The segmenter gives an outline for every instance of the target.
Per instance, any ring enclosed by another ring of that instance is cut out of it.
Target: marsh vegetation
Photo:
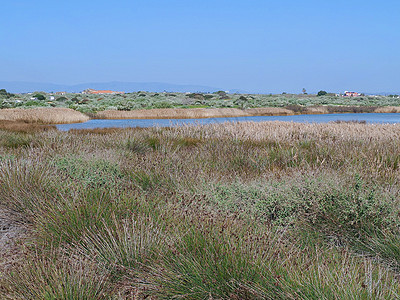
[[[29,132],[0,131],[0,211],[12,216],[13,223],[24,229],[24,235],[17,236],[10,251],[1,255],[0,298],[29,299],[167,299],[175,297],[186,299],[394,299],[400,297],[400,231],[399,183],[400,177],[400,125],[373,125],[354,122],[322,124],[302,124],[278,122],[248,123],[156,128],[78,130],[67,132],[52,130]]]

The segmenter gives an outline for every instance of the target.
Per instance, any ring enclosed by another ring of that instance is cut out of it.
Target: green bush
[[[153,105],[154,108],[159,108],[157,109],[166,108],[173,108],[173,105],[170,103],[166,101],[161,101],[163,102],[155,102]]]
[[[43,94],[37,93],[38,94],[34,94],[33,97],[34,97],[38,100],[45,100],[46,98]]]

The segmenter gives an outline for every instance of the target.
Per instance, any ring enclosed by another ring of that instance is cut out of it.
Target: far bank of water
[[[270,121],[281,121],[307,123],[324,123],[336,121],[349,121],[353,120],[358,121],[365,121],[369,123],[387,123],[391,124],[400,123],[400,114],[394,113],[348,113],[344,114],[330,114],[308,115],[276,116],[262,116],[242,117],[224,118],[190,119],[107,119],[95,119],[82,123],[63,124],[57,125],[58,130],[67,131],[71,129],[84,129],[105,128],[109,128],[113,127],[117,128],[136,127],[161,127],[178,126],[187,124],[200,125],[229,122],[238,122],[251,121],[255,122]]]

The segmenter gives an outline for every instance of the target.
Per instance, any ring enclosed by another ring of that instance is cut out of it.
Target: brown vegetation
[[[87,113],[86,115],[74,110],[65,108],[46,108],[24,109],[0,109],[0,120],[19,121],[27,123],[56,124],[76,123],[88,121],[90,119],[186,119],[236,117],[259,116],[281,116],[301,114],[317,114],[340,113],[400,113],[400,107],[383,107],[361,106],[312,106],[308,107],[296,105],[291,105],[284,108],[275,107],[253,108],[248,109],[226,108],[210,108],[174,109],[170,108],[162,109],[136,110],[128,111],[108,110],[95,113]]]
[[[71,109],[65,108],[35,108],[31,109],[0,109],[0,120],[19,121],[29,123],[52,124],[57,124],[76,123],[88,121],[89,117],[77,111]]]
[[[390,106],[386,106],[388,107],[381,107],[375,108],[377,109],[373,112],[380,113],[400,113],[400,107]]]
[[[124,111],[110,110],[102,111],[92,115],[91,118],[108,119],[165,119],[208,118],[231,117],[264,116],[281,116],[301,114],[318,114],[341,113],[384,113],[382,112],[400,113],[400,107],[383,107],[361,106],[315,106],[305,107],[297,105],[292,105],[284,108],[272,107],[243,109],[231,108],[218,108],[210,109],[204,108],[182,109],[158,109],[140,110]]]
[[[56,126],[52,125],[46,125],[34,124],[18,121],[0,120],[0,129],[7,131],[15,132],[32,133],[36,132],[52,130],[57,130]]]
[[[400,124],[392,125],[359,124],[354,122],[321,124],[309,124],[278,122],[244,122],[164,128],[75,130],[68,132],[51,131],[30,133],[17,133],[0,130],[0,208],[8,213],[0,216],[0,225],[15,226],[27,238],[0,253],[0,299],[168,299],[398,299],[400,294],[399,276],[400,272]],[[22,263],[7,264],[9,258]],[[28,228],[16,224],[30,224]]]
[[[252,116],[258,116],[289,115],[294,113],[286,109],[282,108],[269,107],[271,108],[256,108],[244,110],[233,108],[209,108],[211,109],[204,108],[182,109],[158,109],[144,110],[122,111],[110,110],[99,112],[98,111],[97,116],[102,119],[183,119],[190,118],[194,119],[201,118],[235,117]]]
[[[111,127],[109,128],[104,128],[84,129],[70,129],[68,132],[79,135],[95,134],[102,135],[106,135],[116,133],[121,133],[126,132],[126,128]],[[133,130],[138,130],[136,131],[145,130],[145,128],[137,127],[135,128],[130,128]]]

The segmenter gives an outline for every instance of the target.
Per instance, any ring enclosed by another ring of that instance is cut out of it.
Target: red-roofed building
[[[357,97],[361,96],[361,94],[357,92],[353,92],[345,91],[343,95],[345,97]]]

